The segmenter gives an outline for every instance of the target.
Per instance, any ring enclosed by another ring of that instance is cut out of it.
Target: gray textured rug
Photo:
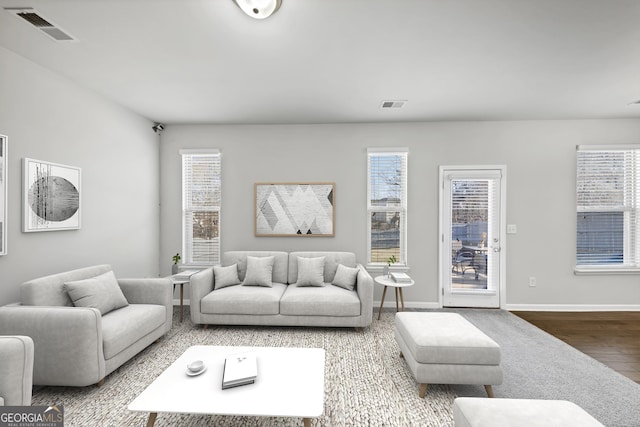
[[[182,324],[174,320],[174,327],[163,339],[148,348],[107,377],[104,387],[69,388],[65,387],[39,387],[34,390],[33,405],[64,404],[66,426],[141,426],[146,424],[146,415],[127,411],[127,405],[189,346],[197,344],[216,345],[318,347],[326,349],[325,411],[323,417],[313,420],[313,426],[452,426],[451,402],[458,396],[486,396],[482,386],[430,386],[425,399],[418,398],[418,387],[405,366],[393,337],[393,313],[385,312],[380,321],[375,320],[370,328],[362,332],[346,329],[235,327],[194,327],[186,317]],[[502,349],[505,380],[502,385],[493,387],[497,397],[564,399],[577,403],[607,426],[631,427],[640,425],[640,386],[512,314],[499,310],[453,310],[460,313],[499,343]],[[155,426],[300,426],[301,419],[175,415],[160,413]]]

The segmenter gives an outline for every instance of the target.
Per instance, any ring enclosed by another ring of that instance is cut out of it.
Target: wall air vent
[[[382,101],[381,106],[381,108],[385,109],[392,108],[399,109],[397,108],[402,108],[407,101],[405,100],[396,100],[394,101]]]
[[[63,30],[58,26],[53,24],[32,8],[24,7],[5,7],[5,11],[11,13],[32,25],[44,33],[51,38],[57,41],[76,41],[76,39]]]

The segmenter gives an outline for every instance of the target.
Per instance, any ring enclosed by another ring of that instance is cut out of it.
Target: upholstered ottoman
[[[454,422],[455,427],[492,427],[496,426],[507,427],[603,427],[603,425],[577,405],[571,402],[562,400],[501,399],[472,398],[465,397],[455,399],[453,406]]]
[[[502,384],[503,374],[500,366],[501,354],[499,345],[457,313],[407,312],[398,312],[395,318],[395,338],[401,351],[400,356],[404,358],[413,376],[420,385],[419,396],[424,397],[428,384],[473,384],[484,385],[489,397],[493,397],[492,385]]]

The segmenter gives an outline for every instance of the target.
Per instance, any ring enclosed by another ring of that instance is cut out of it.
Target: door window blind
[[[640,241],[638,224],[640,213],[640,146],[579,146],[577,150],[577,212],[576,271],[601,270],[605,271],[628,270],[640,270]]]
[[[488,243],[488,232],[489,228],[490,208],[491,212],[495,211],[495,197],[493,197],[493,182],[488,180],[452,180],[451,200],[452,232],[454,240],[459,240],[465,245],[486,246]]]
[[[220,262],[220,218],[221,196],[221,156],[217,150],[182,150],[183,194],[183,251],[185,263],[190,264],[212,265]]]
[[[395,256],[398,265],[406,265],[407,196],[407,181],[408,151],[404,149],[368,149],[367,207],[368,213],[368,263],[373,264],[385,264],[390,256]]]

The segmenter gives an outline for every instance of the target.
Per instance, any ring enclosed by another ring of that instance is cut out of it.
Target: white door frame
[[[499,262],[499,283],[498,287],[499,291],[499,308],[505,307],[506,303],[506,286],[505,282],[506,276],[506,205],[507,186],[506,165],[488,165],[442,166],[439,167],[439,225],[438,256],[439,280],[438,301],[439,307],[443,308],[445,287],[449,285],[446,279],[446,273],[444,267],[446,259],[450,265],[451,252],[450,247],[445,247],[445,233],[451,232],[445,223],[445,219],[443,214],[444,202],[444,194],[445,172],[450,171],[497,170],[501,171],[500,194],[500,204],[499,213],[500,217],[499,232],[500,251],[498,252]]]

